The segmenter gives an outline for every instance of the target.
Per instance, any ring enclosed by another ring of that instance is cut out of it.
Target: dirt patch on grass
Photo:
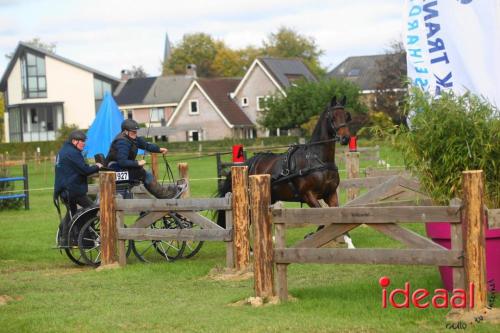
[[[270,297],[251,297],[229,304],[229,306],[246,306],[259,307],[272,305],[276,305],[281,303],[278,297],[279,296],[272,296]],[[298,299],[290,295],[288,295],[288,302],[294,302]]]
[[[220,267],[214,267],[208,274],[205,278],[206,279],[218,281],[242,281],[247,280],[253,278],[253,271],[249,268],[245,270],[237,270],[228,268]]]
[[[10,302],[14,301],[18,301],[22,300],[22,297],[20,296],[16,296],[12,297],[8,295],[0,295],[0,306],[2,306],[8,304]]]
[[[64,268],[57,268],[43,273],[42,275],[45,276],[63,276],[77,274],[79,273],[88,271],[92,269],[91,267],[74,267],[70,268],[66,267]]]

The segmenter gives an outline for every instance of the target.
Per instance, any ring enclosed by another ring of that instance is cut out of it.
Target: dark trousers
[[[63,198],[64,202],[67,204],[67,208],[70,208],[66,212],[65,216],[61,222],[59,227],[60,243],[67,243],[67,237],[69,230],[71,219],[74,216],[78,209],[78,206],[85,208],[93,205],[95,203],[86,195],[81,195],[79,196],[70,196],[69,199]],[[70,218],[70,211],[72,213]]]

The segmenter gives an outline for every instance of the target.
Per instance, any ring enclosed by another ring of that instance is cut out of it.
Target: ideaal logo
[[[409,308],[411,303],[413,306],[421,309],[426,308],[432,305],[436,309],[449,307],[458,309],[462,308],[474,308],[474,284],[470,282],[468,291],[460,288],[454,289],[450,298],[446,289],[435,289],[432,295],[427,289],[419,288],[412,292],[411,287],[409,282],[406,282],[404,288],[396,288],[389,292],[387,289],[391,282],[388,277],[381,277],[378,282],[382,288],[382,308],[387,308],[389,303],[393,308]],[[401,301],[397,302],[396,297]]]
[[[466,5],[471,3],[473,0],[456,0],[458,1],[462,4]]]

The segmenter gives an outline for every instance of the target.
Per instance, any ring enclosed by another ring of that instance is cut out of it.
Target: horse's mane
[[[323,112],[322,112],[316,125],[314,129],[311,137],[310,142],[313,142],[320,141],[321,126],[323,125],[324,119],[326,116],[326,112],[328,109],[328,107],[327,106]]]

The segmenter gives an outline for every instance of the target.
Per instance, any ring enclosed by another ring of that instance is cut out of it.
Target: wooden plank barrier
[[[463,175],[463,189],[462,206],[429,206],[361,207],[298,209],[285,209],[280,206],[270,207],[269,193],[270,189],[268,176],[250,176],[250,188],[251,218],[256,230],[254,237],[259,240],[254,246],[255,296],[267,296],[277,289],[280,301],[286,301],[288,297],[288,289],[286,276],[287,266],[292,263],[391,264],[452,266],[453,270],[455,288],[469,289],[469,282],[474,284],[475,311],[485,309],[487,305],[487,291],[485,257],[484,221],[485,211],[483,205],[484,188],[481,171],[465,171]],[[407,249],[371,249],[319,248],[340,235],[361,225],[366,224],[405,244]],[[452,248],[449,250],[424,237],[399,226],[395,223],[413,223],[436,221],[446,221],[452,224]],[[304,225],[302,224],[325,225],[322,230],[290,247],[286,248],[286,225]],[[276,228],[276,247],[270,250],[272,236],[271,229],[273,223]],[[277,270],[276,289],[272,277],[274,263]],[[391,184],[398,180],[397,176],[391,178]]]
[[[241,179],[233,184],[233,194],[229,193],[223,198],[203,198],[159,199],[122,199],[114,197],[115,189],[115,172],[100,173],[101,247],[103,256],[102,265],[113,263],[117,257],[120,266],[126,265],[125,241],[130,240],[168,240],[191,241],[223,241],[227,243],[226,260],[227,267],[234,268],[237,262],[237,269],[244,269],[248,266],[249,258],[248,231],[248,203],[248,195],[246,191],[244,179],[246,175],[242,174]],[[155,229],[149,228],[154,222],[171,213],[177,213],[183,216],[193,223],[199,225],[202,229]],[[221,210],[226,216],[226,230],[199,213],[204,210]],[[143,211],[148,211],[127,228],[124,227],[125,214],[137,215]],[[238,246],[234,245],[234,240],[238,240]],[[238,169],[235,174],[241,174]],[[234,209],[240,212],[235,214]]]

